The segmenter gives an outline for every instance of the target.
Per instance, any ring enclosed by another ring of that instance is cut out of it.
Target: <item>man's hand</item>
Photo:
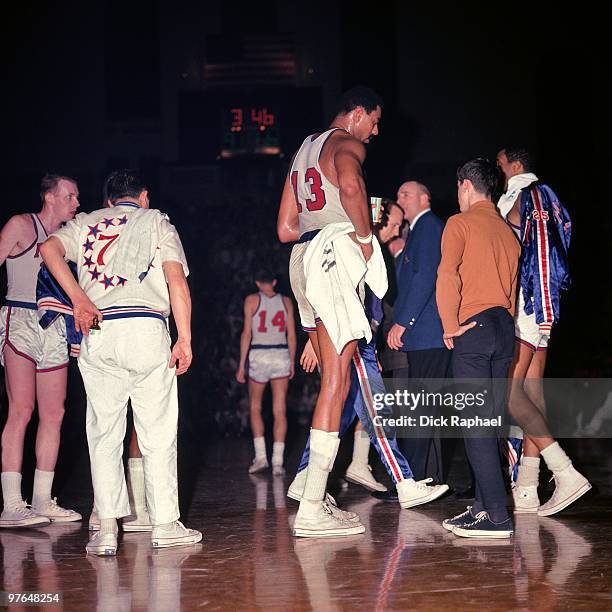
[[[314,371],[318,365],[318,361],[310,340],[308,340],[301,355],[300,360],[300,364],[303,368],[305,372],[310,373]]]
[[[388,243],[387,242],[387,246],[391,255],[395,258],[404,249],[405,245],[405,240],[399,237],[397,237]]]
[[[406,329],[407,328],[403,326],[396,323],[390,328],[387,338],[387,343],[390,348],[394,350],[399,350],[403,347],[402,336]]]
[[[103,320],[103,315],[89,299],[84,295],[82,297],[73,303],[73,314],[76,332],[81,332],[86,336],[87,336],[96,319],[99,324]]]
[[[244,365],[240,365],[235,374],[235,377],[238,382],[245,385],[246,381],[245,369]]]
[[[454,338],[463,335],[467,331],[471,329],[478,324],[474,321],[468,324],[460,326],[458,330],[452,333],[443,335],[444,345],[445,343],[446,348],[450,350],[454,349]]]
[[[179,337],[172,349],[172,353],[168,368],[174,368],[178,362],[178,366],[176,370],[176,375],[183,375],[189,368],[192,361],[192,355],[191,342]]]
[[[355,231],[348,234],[351,239],[360,247],[363,257],[367,263],[371,257],[373,253],[373,246],[372,242],[365,244],[362,243],[357,240]]]
[[[366,263],[369,261],[373,254],[373,247],[372,243],[366,244],[364,244],[358,243],[360,247]]]

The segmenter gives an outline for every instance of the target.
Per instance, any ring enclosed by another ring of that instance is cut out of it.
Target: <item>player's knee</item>
[[[58,403],[45,406],[45,408],[41,410],[39,408],[39,415],[40,421],[46,424],[60,426],[63,420],[65,412],[64,405],[63,403]]]
[[[34,401],[14,400],[9,403],[9,414],[7,423],[10,422],[16,425],[28,426],[27,425],[31,419],[34,409]]]

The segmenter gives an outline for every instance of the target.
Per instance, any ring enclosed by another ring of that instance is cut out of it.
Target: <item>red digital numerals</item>
[[[326,199],[325,192],[322,186],[322,180],[321,175],[315,167],[311,167],[306,170],[304,183],[309,185],[311,197],[306,199],[306,209],[311,212],[321,210],[326,204]],[[298,189],[299,171],[293,171],[291,175],[291,181],[297,206],[298,213],[302,212],[303,208],[298,196]]]

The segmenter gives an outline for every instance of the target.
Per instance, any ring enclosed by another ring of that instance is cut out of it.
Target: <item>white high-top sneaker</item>
[[[306,481],[308,471],[307,468],[298,473],[290,485],[286,496],[298,502],[301,501]],[[356,513],[340,509],[334,497],[330,493],[326,493],[324,500],[328,505],[334,515],[342,520],[358,523],[360,522],[359,517]]]
[[[100,533],[100,531],[95,531],[91,536],[86,546],[86,552],[89,554],[93,554],[99,556],[112,556],[116,555],[117,547],[117,534],[110,532]]]
[[[250,474],[256,473],[264,470],[269,467],[268,459],[264,458],[259,459],[255,458],[252,463],[248,470]]]
[[[51,520],[45,516],[42,516],[33,511],[25,501],[21,500],[3,510],[0,516],[0,528],[9,528],[28,527],[48,525]]]
[[[592,486],[586,478],[581,474],[571,465],[552,475],[555,482],[555,490],[549,501],[540,506],[537,512],[539,516],[549,516],[560,512],[590,490]]]
[[[82,518],[81,514],[73,510],[64,508],[57,504],[56,497],[48,500],[43,504],[39,506],[32,506],[32,510],[38,515],[46,517],[52,522],[67,522],[80,521]]]
[[[272,466],[272,472],[273,476],[282,476],[285,474],[285,470],[283,464],[273,463]]]
[[[152,532],[151,540],[153,548],[162,548],[197,543],[201,541],[203,536],[201,532],[193,529],[186,528],[181,522],[177,520],[172,523],[168,526],[157,525],[153,527]]]
[[[366,463],[351,462],[346,471],[345,478],[348,481],[362,486],[370,491],[377,491],[381,492],[386,490],[386,487],[380,483],[376,481],[372,474],[372,469],[370,465]]]
[[[436,499],[448,491],[450,487],[446,484],[428,486],[428,483],[432,482],[433,478],[428,478],[417,482],[413,479],[406,479],[399,482],[396,486],[398,494],[398,500],[401,508],[405,509],[430,502]]]
[[[349,521],[341,519],[338,515],[333,512],[329,504],[325,501],[319,503],[316,513],[312,516],[306,517],[302,515],[298,512],[293,527],[293,535],[299,537],[335,537],[359,534],[365,532],[365,527],[359,522]]]
[[[540,505],[537,488],[537,485],[517,485],[512,488],[512,493],[515,509],[514,507],[514,512],[518,514],[522,514],[537,513]]]

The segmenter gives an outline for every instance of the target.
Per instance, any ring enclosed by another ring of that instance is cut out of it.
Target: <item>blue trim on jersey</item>
[[[133,318],[143,318],[141,317],[150,318],[157,318],[163,321],[166,320],[164,316],[158,313],[154,312],[134,312],[132,313],[119,313],[104,315],[103,321],[118,319]]]
[[[122,206],[128,206],[136,208],[140,208],[141,207],[132,202],[126,202],[118,202],[117,203],[113,205],[113,207]]]
[[[308,232],[306,232],[300,236],[297,242],[297,244],[308,242],[314,239],[316,235],[322,230],[318,229],[317,230],[313,230]]]
[[[250,346],[250,350],[257,349],[283,349],[288,348],[288,345],[286,344],[265,345],[261,344],[254,344]]]
[[[29,309],[32,310],[38,310],[36,303],[25,302],[10,300],[5,300],[4,305],[12,307]]]
[[[103,321],[109,320],[129,318],[143,318],[141,317],[156,318],[165,321],[166,317],[160,312],[149,308],[145,306],[113,306],[100,309],[103,315]]]

